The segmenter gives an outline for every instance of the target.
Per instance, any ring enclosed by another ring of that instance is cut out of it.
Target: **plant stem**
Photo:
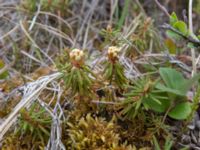
[[[189,21],[189,30],[190,34],[193,34],[193,27],[192,14],[192,4],[193,0],[189,0],[189,4],[188,13],[189,17],[188,15]]]
[[[173,105],[170,105],[167,110],[164,116],[161,124],[164,124],[165,121],[167,116],[171,109],[172,109]]]
[[[162,6],[158,0],[154,0],[158,7],[164,12],[166,16],[170,17],[170,15],[164,6]]]
[[[192,37],[194,37],[193,29],[192,14],[192,6],[193,0],[189,0],[189,4],[188,13],[189,17],[188,15],[189,21],[189,32]],[[192,68],[193,66],[192,72],[192,76],[195,74],[197,69],[196,68],[196,64],[195,60],[196,60],[195,56],[195,52],[194,48],[191,48],[192,63]]]
[[[182,33],[168,24],[165,24],[161,26],[163,29],[171,30],[173,32],[177,34],[183,38],[184,39],[188,41],[189,42],[193,43],[195,46],[200,47],[200,41],[194,37],[190,36],[192,35],[187,36]]]

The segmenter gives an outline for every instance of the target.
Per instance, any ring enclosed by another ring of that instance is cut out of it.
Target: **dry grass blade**
[[[33,82],[29,83],[25,86],[23,87],[24,89],[24,93],[23,97],[19,103],[16,106],[10,114],[0,126],[0,140],[2,140],[2,139],[5,134],[16,121],[18,115],[20,110],[25,107],[26,107],[31,104],[34,100],[36,100],[42,90],[46,88],[47,84],[60,77],[61,73],[54,73],[54,74],[42,77],[39,79]]]

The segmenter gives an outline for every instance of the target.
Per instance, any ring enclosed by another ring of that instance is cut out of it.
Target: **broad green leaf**
[[[191,104],[188,102],[184,102],[177,104],[168,114],[171,118],[175,119],[180,120],[186,119],[190,114],[192,110],[191,109]]]
[[[180,83],[186,82],[185,81],[185,80],[182,74],[174,69],[170,68],[160,68],[159,71],[160,74],[167,87],[173,89],[177,89],[177,91],[180,87]]]
[[[188,33],[188,31],[186,23],[182,21],[177,21],[177,22],[173,24],[173,27],[182,33],[183,35],[187,35]]]
[[[176,49],[177,49],[176,45],[172,39],[168,38],[165,40],[165,44],[168,49],[170,54],[176,54]]]
[[[166,92],[181,96],[185,96],[186,94],[185,90],[183,91],[182,91],[179,89],[175,89],[167,87],[161,84],[157,84],[156,87],[158,89],[164,92]]]
[[[173,12],[170,16],[170,24],[172,25],[178,21],[178,20],[177,16],[175,12]]]
[[[196,81],[200,79],[200,74],[195,75],[195,76],[188,80],[184,79],[183,75],[179,72],[178,73],[175,69],[167,68],[160,68],[159,71],[162,78],[165,83],[166,86],[159,84],[155,87],[163,91],[176,94],[176,95],[185,96],[187,91],[189,90]]]
[[[159,100],[160,104],[155,101],[151,99],[146,98],[144,102],[149,106],[149,108],[157,112],[161,112],[159,113],[165,112],[170,105],[170,100],[166,100],[162,99]]]
[[[182,39],[182,37],[176,33],[170,30],[167,30],[166,33],[168,37],[173,39],[178,40]]]
[[[198,74],[194,75],[191,79],[185,80],[185,81],[180,83],[179,89],[184,92],[186,93],[194,84],[196,82],[200,79],[200,74]]]

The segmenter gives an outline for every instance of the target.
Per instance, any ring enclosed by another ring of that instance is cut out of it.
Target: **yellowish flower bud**
[[[109,61],[110,59],[113,63],[114,62],[118,59],[118,55],[120,51],[120,48],[119,48],[115,46],[110,46],[108,49],[108,55]]]
[[[75,57],[75,61],[79,61],[83,58],[79,55],[78,55]]]
[[[84,52],[82,50],[78,49],[73,49],[70,53],[69,55],[70,57],[71,62],[74,66],[79,67],[84,63]]]

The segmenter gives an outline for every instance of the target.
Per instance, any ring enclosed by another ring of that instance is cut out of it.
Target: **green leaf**
[[[85,72],[82,71],[81,74],[84,80],[84,84],[87,84],[85,85],[90,86],[92,83],[92,81]]]
[[[22,128],[24,131],[24,133],[26,133],[29,125],[28,124],[27,122],[23,122],[23,124]]]
[[[157,140],[155,136],[153,136],[153,141],[155,150],[161,150],[161,149]]]
[[[71,72],[64,76],[65,84],[66,88],[69,88],[70,87],[73,80],[74,75],[75,71],[75,69],[71,69]]]
[[[77,70],[76,72],[79,84],[82,86],[83,85],[83,81],[80,71],[81,73],[81,70]]]
[[[167,30],[166,33],[168,37],[173,39],[178,40],[182,39],[182,37],[176,33],[170,30]]]
[[[173,26],[173,27],[179,31],[184,35],[187,35],[188,33],[188,31],[186,23],[182,21],[178,21],[174,23]]]
[[[200,74],[198,74],[194,75],[191,79],[187,80],[186,80],[180,83],[179,89],[184,92],[186,93],[194,84],[196,82],[200,79]]]
[[[161,84],[157,84],[156,87],[158,89],[164,92],[166,92],[181,96],[185,96],[186,94],[186,92],[184,92],[178,89],[175,89],[167,87]]]
[[[30,130],[31,134],[33,134],[34,128],[34,127],[30,125]]]
[[[175,119],[180,120],[186,119],[190,114],[192,110],[191,108],[191,104],[188,102],[184,102],[177,104],[168,114],[171,118]]]
[[[120,28],[122,27],[127,15],[128,15],[129,8],[131,1],[132,0],[125,0],[125,2],[122,13],[119,20],[117,24],[118,29],[122,29]]]
[[[166,86],[159,84],[156,85],[156,89],[157,88],[163,91],[171,93],[182,96],[185,96],[187,91],[189,90],[196,81],[200,79],[200,74],[195,75],[195,76],[188,80],[185,79],[181,73],[176,71],[175,69],[167,68],[160,68],[159,70],[161,77],[165,83]]]
[[[169,138],[171,137],[167,137],[166,142],[165,140],[164,150],[171,150],[173,145],[173,141]]]
[[[179,90],[180,86],[180,82],[181,83],[185,82],[185,80],[182,74],[174,69],[170,68],[161,68],[160,67],[159,72],[163,80],[168,88],[175,89]]]
[[[165,40],[165,44],[168,49],[170,54],[176,54],[176,49],[177,49],[176,45],[172,39],[168,38]]]
[[[46,128],[41,125],[38,125],[38,128],[45,134],[49,136],[50,134],[48,130],[46,129],[44,129]]]
[[[106,79],[110,79],[112,76],[113,69],[113,65],[112,64],[108,64],[108,66],[106,66],[105,75],[104,75]]]
[[[170,105],[170,100],[159,99],[160,104],[155,101],[151,99],[147,99],[149,98],[145,99],[144,101],[149,107],[151,109],[157,112],[161,112],[159,113],[165,112]]]
[[[170,24],[172,25],[178,21],[178,20],[177,16],[175,12],[173,12],[170,17]]]

